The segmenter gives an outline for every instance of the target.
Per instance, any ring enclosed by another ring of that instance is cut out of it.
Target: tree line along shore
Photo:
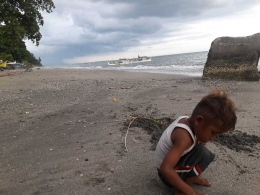
[[[42,66],[41,62],[41,58],[36,58],[33,53],[27,50],[25,40],[31,40],[37,47],[42,37],[40,31],[40,26],[43,26],[44,22],[42,15],[43,10],[44,11],[50,14],[55,7],[52,0],[47,0],[37,1],[33,0],[23,1],[13,0],[15,1],[2,1],[0,4],[0,69],[12,69],[12,64],[21,64],[25,66]],[[10,64],[6,65],[5,63]]]

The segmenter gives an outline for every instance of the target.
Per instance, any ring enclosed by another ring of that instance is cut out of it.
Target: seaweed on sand
[[[157,143],[159,140],[163,132],[175,119],[169,117],[165,117],[157,119],[150,117],[136,116],[132,116],[125,121],[124,124],[127,127],[137,127],[141,128],[146,131],[150,136],[151,134],[151,138],[150,142],[152,143],[151,150],[155,150]],[[260,143],[260,137],[255,135],[252,135],[236,130],[234,132],[230,133],[226,133],[219,135],[218,136],[213,142],[217,143],[237,152],[244,151],[242,152],[248,153],[253,156],[252,152],[257,151],[259,150],[255,147]]]
[[[252,153],[252,152],[257,150],[256,147],[256,145],[260,143],[260,137],[259,137],[255,135],[252,135],[236,130],[234,132],[230,133],[226,133],[219,135],[218,136],[214,141],[229,148],[230,149],[235,151],[238,152],[242,151],[246,153]]]

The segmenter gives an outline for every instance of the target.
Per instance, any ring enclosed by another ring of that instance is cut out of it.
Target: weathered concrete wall
[[[211,46],[205,66],[203,72],[203,79],[219,79],[238,80],[255,81],[259,81],[259,75],[257,67],[258,65],[260,50],[260,33],[254,35],[246,37],[221,37],[216,39],[212,42]]]

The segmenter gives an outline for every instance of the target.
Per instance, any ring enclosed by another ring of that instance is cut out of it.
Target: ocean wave
[[[201,76],[203,71],[204,66],[206,62],[207,52],[199,52],[197,53],[183,54],[163,56],[152,57],[152,61],[140,63],[123,65],[121,66],[108,66],[107,61],[91,62],[87,64],[77,64],[48,66],[48,68],[63,69],[72,69],[85,70],[83,69],[92,70],[112,70],[125,71],[144,72],[157,73],[174,74],[178,74],[192,76]]]
[[[139,69],[140,70],[200,70],[204,68],[204,65],[195,65],[197,66],[191,65],[175,65],[159,66],[150,66],[139,65],[135,66],[127,66],[113,67],[109,67],[109,69],[127,70],[131,70],[131,69],[135,70]]]
[[[177,75],[181,75],[195,77],[201,77],[203,73],[202,72],[202,71],[187,72],[183,71],[166,71],[160,70],[162,71],[156,70],[128,70],[126,71],[133,72],[140,72],[153,73],[168,74]]]
[[[99,66],[84,66],[86,67],[80,66],[45,66],[41,68],[46,69],[102,69],[105,67]]]

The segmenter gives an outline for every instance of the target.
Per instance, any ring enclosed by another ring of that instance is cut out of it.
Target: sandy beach
[[[236,130],[242,134],[241,139],[250,135],[246,142],[240,144],[243,149],[228,147],[223,143],[218,142],[208,143],[207,147],[216,154],[216,159],[203,174],[213,184],[209,188],[193,186],[210,195],[259,195],[260,187],[260,170],[259,166],[260,132],[260,86],[259,82],[215,81],[203,81],[199,78],[163,74],[139,73],[119,71],[47,69],[34,69],[31,73],[23,70],[7,71],[0,72],[0,109],[1,113],[0,140],[0,195],[103,195],[107,194],[132,195],[163,195],[172,194],[172,190],[166,187],[159,179],[154,163],[151,136],[141,128],[135,127],[130,128],[126,141],[128,152],[125,151],[125,138],[127,131],[127,126],[123,123],[132,116],[140,116],[158,119],[165,117],[175,118],[182,115],[190,115],[194,107],[202,97],[215,87],[225,88],[236,104],[238,120]]]

